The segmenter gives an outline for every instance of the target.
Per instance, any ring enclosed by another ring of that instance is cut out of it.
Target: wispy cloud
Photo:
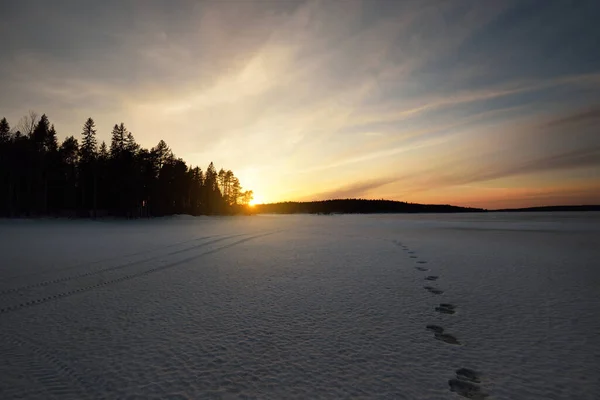
[[[396,178],[406,184],[409,188],[404,195],[408,195],[423,191],[437,190],[448,187],[486,182],[523,175],[587,168],[600,169],[600,147],[589,148],[558,154],[551,155],[536,159],[523,161],[519,163],[503,163],[467,162],[461,165],[438,165],[434,168],[417,172],[415,175],[406,175]],[[493,155],[488,154],[483,158],[499,159]],[[474,164],[479,168],[469,168]]]
[[[600,106],[594,105],[592,108],[581,111],[574,112],[569,115],[556,119],[551,120],[547,124],[547,126],[552,127],[560,127],[574,124],[585,123],[598,122],[600,119]]]
[[[409,192],[491,180],[523,174],[542,174],[554,170],[597,168],[584,149],[595,149],[597,134],[584,124],[596,120],[600,77],[600,57],[593,56],[598,29],[584,17],[592,14],[586,5],[577,10],[552,2],[525,10],[520,2],[438,1],[372,1],[211,2],[150,0],[145,2],[108,0],[91,5],[91,11],[74,0],[58,5],[33,0],[11,4],[0,17],[0,84],[9,96],[0,96],[0,107],[12,122],[29,109],[47,112],[62,136],[77,134],[88,115],[96,119],[101,139],[107,139],[112,123],[123,121],[145,147],[164,139],[182,158],[200,166],[212,161],[239,171],[261,169],[251,188],[265,200],[285,200],[323,194],[359,196]],[[544,20],[544,26],[553,26],[553,32],[542,31],[530,18]]]

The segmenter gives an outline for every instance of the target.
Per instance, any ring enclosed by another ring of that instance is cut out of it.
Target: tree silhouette
[[[188,167],[184,160],[175,157],[165,141],[161,140],[155,147],[149,150],[141,147],[123,123],[114,125],[111,134],[110,148],[103,141],[99,147],[93,118],[88,118],[83,125],[80,144],[74,136],[67,136],[59,146],[56,131],[45,114],[38,118],[38,113],[31,112],[19,121],[18,130],[12,134],[7,118],[0,119],[0,216],[24,216],[53,215],[93,217],[107,215],[134,217],[169,215],[177,213],[199,214],[229,214],[243,212],[241,188],[238,180],[230,170],[221,169],[222,174],[217,173],[214,164],[210,163],[205,173],[198,167]]]
[[[12,161],[10,152],[11,148],[10,143],[11,139],[10,130],[10,126],[5,117],[0,120],[0,209],[4,211],[3,215],[10,215],[12,191]]]
[[[268,213],[291,214],[298,213],[331,214],[342,213],[346,214],[375,213],[453,213],[483,211],[482,209],[458,207],[449,205],[432,205],[416,204],[396,201],[384,200],[350,199],[335,199],[333,200],[302,202],[286,202],[269,204],[257,205],[257,212]]]
[[[123,123],[119,125],[115,124],[112,131],[111,138],[111,148],[110,146],[111,155],[114,157],[120,153],[125,150],[125,139],[127,135],[126,129]]]
[[[0,121],[0,143],[7,143],[10,139],[10,126],[6,118],[2,118]]]
[[[19,134],[16,136],[20,137],[21,135],[30,136],[32,133],[38,121],[38,114],[34,111],[30,110],[28,114],[22,117],[19,121],[16,126],[16,130]]]
[[[95,124],[93,118],[88,118],[85,123],[83,127],[82,138],[83,136],[82,143],[80,153],[81,158],[83,162],[89,163],[95,160],[97,153],[97,145]]]
[[[84,124],[82,134],[82,142],[79,154],[80,155],[79,174],[79,186],[81,194],[81,204],[84,209],[91,210],[92,215],[95,216],[97,212],[97,190],[98,186],[97,171],[97,160],[98,156],[95,123],[90,116]]]
[[[62,196],[62,202],[58,207],[64,212],[67,210],[75,210],[77,207],[77,183],[77,170],[80,152],[78,142],[73,136],[71,136],[66,138],[60,147],[59,152],[60,165],[59,178],[60,192]]]

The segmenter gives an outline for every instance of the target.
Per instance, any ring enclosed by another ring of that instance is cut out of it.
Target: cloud
[[[408,195],[423,191],[429,191],[447,187],[473,184],[529,174],[554,172],[555,171],[566,171],[574,169],[591,168],[597,168],[600,172],[600,147],[594,147],[550,155],[535,159],[512,163],[476,162],[466,162],[461,165],[439,165],[424,171],[416,171],[414,175],[405,175],[395,179],[407,184],[410,189],[404,192]],[[499,159],[492,154],[485,154],[480,158],[492,160]],[[471,169],[469,165],[476,166]]]
[[[235,171],[267,165],[252,183],[265,200],[276,200],[290,192],[304,197],[331,184],[330,195],[375,195],[386,190],[423,190],[468,182],[484,182],[498,177],[592,168],[594,154],[578,153],[582,148],[595,149],[594,133],[583,122],[596,120],[598,96],[593,93],[600,83],[600,61],[589,51],[595,32],[582,33],[582,28],[596,25],[574,22],[590,9],[574,10],[554,2],[546,8],[537,5],[524,9],[520,2],[440,1],[372,1],[201,2],[182,0],[175,5],[165,0],[97,2],[89,6],[73,0],[52,4],[42,1],[13,2],[0,16],[0,85],[9,96],[0,96],[0,107],[13,124],[29,109],[46,112],[62,136],[77,134],[88,115],[95,118],[101,139],[107,139],[113,123],[123,121],[145,147],[165,139],[177,155],[196,165],[205,165],[211,160]],[[562,43],[556,31],[573,42]],[[390,178],[390,171],[402,171],[400,175]],[[553,26],[552,33],[538,27]],[[567,112],[566,107],[582,111]]]
[[[411,104],[407,106],[405,102],[398,103],[392,102],[380,104],[370,110],[357,114],[352,123],[356,125],[366,125],[370,123],[397,122],[416,117],[424,113],[433,111],[448,107],[452,107],[526,93],[565,85],[578,86],[589,85],[600,86],[600,74],[590,74],[563,76],[554,78],[537,80],[533,79],[521,82],[506,82],[495,87],[473,90],[465,90],[449,93],[436,93],[432,96],[417,97],[411,99]]]
[[[600,119],[600,106],[596,106],[584,111],[579,111],[563,117],[549,121],[545,126],[552,127],[561,127],[574,124],[585,123],[598,122]]]

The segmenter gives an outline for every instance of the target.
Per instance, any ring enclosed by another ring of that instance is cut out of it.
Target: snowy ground
[[[599,399],[600,387],[600,213],[494,214],[407,216],[262,216],[235,218],[201,218],[181,217],[140,221],[0,221],[0,397],[45,399],[128,398],[237,398],[306,399],[329,398],[454,399],[463,397],[500,399]]]

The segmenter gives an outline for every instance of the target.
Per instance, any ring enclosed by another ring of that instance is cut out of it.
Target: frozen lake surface
[[[0,220],[0,399],[232,398],[305,399],[332,398],[436,399],[486,398],[493,399],[599,399],[600,393],[600,213],[330,216],[178,217],[138,221]]]

